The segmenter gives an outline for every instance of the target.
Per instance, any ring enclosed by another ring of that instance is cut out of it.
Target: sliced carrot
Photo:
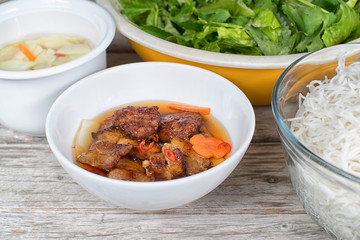
[[[201,114],[208,115],[210,114],[211,110],[210,108],[206,108],[193,106],[187,105],[176,103],[170,103],[168,106],[169,108],[179,110],[186,111],[197,112]]]
[[[198,154],[206,158],[210,158],[213,157],[214,153],[213,155],[214,148],[213,145],[211,145],[204,143],[199,143],[192,146],[193,150]]]
[[[193,135],[190,139],[191,140],[189,140],[192,145],[196,145],[195,144],[203,142],[205,139],[204,135],[200,134],[195,134],[197,135]]]
[[[190,143],[194,145],[195,144],[205,143],[208,144],[216,146],[223,142],[221,140],[214,137],[205,137],[204,135],[200,134],[195,134],[197,135],[193,135],[190,139]]]
[[[18,43],[18,49],[29,59],[27,60],[34,61],[36,58],[27,47],[20,43],[19,45]]]
[[[206,137],[201,134],[197,134],[190,138],[190,142],[192,145],[193,150],[198,154],[206,158],[221,158],[231,151],[231,146],[229,143],[221,141],[222,140],[212,137]]]

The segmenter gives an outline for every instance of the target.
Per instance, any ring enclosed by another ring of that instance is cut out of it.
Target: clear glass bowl
[[[329,163],[312,152],[299,141],[291,132],[289,119],[294,117],[299,107],[299,93],[305,95],[308,91],[307,84],[313,80],[322,80],[326,77],[331,78],[336,74],[335,70],[338,65],[338,59],[342,56],[346,57],[345,64],[347,65],[360,60],[360,44],[352,43],[326,48],[306,55],[293,62],[282,74],[276,83],[273,91],[272,100],[272,110],[275,118],[277,129],[281,139],[287,165],[293,186],[307,213],[326,231],[331,235],[339,239],[360,239],[360,178],[348,173],[341,169]]]

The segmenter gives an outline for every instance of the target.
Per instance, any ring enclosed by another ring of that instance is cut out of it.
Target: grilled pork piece
[[[163,142],[169,142],[175,137],[187,139],[191,137],[198,129],[202,121],[202,117],[199,113],[191,112],[177,112],[173,113],[169,113],[161,117],[161,124],[158,131],[158,135]]]
[[[201,156],[195,152],[192,148],[192,145],[187,141],[183,139],[177,137],[172,139],[170,144],[167,146],[171,149],[178,148],[182,153],[186,163],[186,167],[188,175],[193,175],[202,172],[206,170],[210,167],[211,161],[211,160]],[[164,144],[165,148],[167,144]]]
[[[149,107],[129,106],[118,110],[114,112],[115,119],[114,122],[114,126],[117,126],[124,132],[133,139],[140,140],[146,139],[152,135],[155,134],[160,124],[160,114],[157,106]]]
[[[130,152],[132,148],[132,145],[121,145],[114,143],[101,139],[99,139],[92,143],[89,149],[81,154],[78,159],[79,162],[101,169],[108,170],[112,169],[118,162],[122,155],[123,157]]]
[[[206,126],[202,125],[204,126],[200,126],[199,131],[198,129],[199,133],[201,133],[206,137],[213,137],[213,136],[209,131]]]
[[[159,144],[155,143],[151,149],[147,151],[143,152],[140,151],[139,148],[140,141],[139,141],[132,139],[124,133],[119,129],[114,127],[110,127],[101,131],[99,131],[93,134],[93,138],[96,140],[98,139],[102,139],[115,143],[123,145],[132,145],[133,147],[129,153],[128,154],[130,157],[139,159],[140,160],[144,160],[149,159],[150,155],[154,153],[160,153],[161,151],[161,147]],[[143,145],[143,149],[148,149],[150,144],[151,143],[147,142]]]
[[[118,179],[132,181],[154,181],[154,178],[146,175],[145,170],[142,166],[142,165],[141,161],[137,161],[129,158],[123,157],[122,157],[117,164],[115,168],[109,171],[108,176],[108,177]]]
[[[131,156],[137,159],[142,160],[146,160],[150,158],[152,154],[159,153],[161,153],[162,149],[162,148],[159,144],[155,143],[154,143],[153,147],[148,151],[146,152],[142,152],[139,150],[139,146],[133,147],[133,148],[129,154]],[[149,147],[150,143],[146,143],[143,147],[145,149],[147,149]]]
[[[104,130],[108,129],[112,127],[114,127],[115,116],[113,115],[111,116],[110,116],[105,119],[104,120],[100,125],[99,129],[97,130],[100,132]]]
[[[130,138],[125,135],[124,135],[116,142],[119,144],[125,145],[127,144],[131,144],[133,147],[131,151],[130,151],[128,155],[133,158],[139,159],[140,160],[144,160],[149,159],[150,156],[155,153],[161,153],[161,147],[159,144],[155,143],[151,149],[143,152],[139,150],[139,147],[140,141],[135,140]],[[144,150],[148,149],[150,147],[150,143],[148,142],[147,142],[142,146]]]
[[[143,173],[137,171],[124,169],[119,168],[115,168],[109,172],[107,176],[110,178],[122,180],[132,181],[141,182],[149,182],[154,181],[154,178],[150,176],[148,176],[144,173]]]
[[[151,155],[151,157],[147,160],[143,161],[143,166],[146,170],[146,175],[154,177],[155,181],[159,181],[175,179],[187,176],[185,162],[181,153],[179,149],[175,149],[171,152],[173,152],[175,156],[175,160],[173,161],[167,160],[164,155],[165,154],[160,153],[156,153]]]
[[[120,159],[116,165],[116,168],[120,168],[130,170],[136,171],[140,172],[145,173],[145,169],[142,166],[142,161],[135,160],[130,158],[126,156]]]
[[[101,140],[106,140],[113,143],[117,143],[119,140],[119,139],[124,137],[126,135],[123,133],[118,129],[114,127],[109,127],[101,130],[96,131],[98,132],[92,134],[92,137],[96,140],[103,139]]]

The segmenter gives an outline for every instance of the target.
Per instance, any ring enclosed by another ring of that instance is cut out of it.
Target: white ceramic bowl
[[[203,196],[218,186],[231,173],[241,160],[251,141],[255,126],[255,118],[253,109],[248,99],[237,87],[219,75],[203,69],[183,64],[156,62],[142,62],[123,65],[107,69],[89,76],[78,82],[65,91],[55,102],[49,112],[46,124],[46,131],[48,142],[53,152],[63,167],[73,178],[77,182],[90,192],[107,201],[122,207],[137,209],[163,209],[175,207],[191,202]],[[111,179],[94,174],[79,167],[73,162],[72,149],[75,135],[82,119],[92,119],[110,109],[119,106],[144,101],[168,101],[210,107],[214,117],[224,125],[229,135],[233,148],[231,156],[223,162],[215,167],[201,173],[180,179],[157,182],[134,182]]]
[[[52,68],[30,71],[0,71],[0,123],[9,128],[32,135],[45,135],[45,118],[53,102],[65,89],[78,80],[88,75],[106,67],[106,49],[113,39],[116,30],[114,22],[108,12],[98,5],[92,2],[84,0],[16,0],[0,4],[0,32],[5,34],[1,34],[0,47],[29,35],[47,33],[60,33],[76,35],[90,40],[95,46],[92,51],[73,61]]]

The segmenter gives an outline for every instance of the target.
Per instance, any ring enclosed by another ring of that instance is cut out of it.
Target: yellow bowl
[[[246,95],[253,105],[270,105],[272,92],[274,86],[276,81],[285,68],[304,54],[297,54],[277,56],[255,56],[231,54],[219,53],[211,52],[179,45],[153,36],[141,30],[132,23],[128,21],[126,17],[120,14],[121,7],[117,0],[97,0],[97,3],[101,5],[109,11],[114,18],[119,32],[127,38],[134,49],[141,58],[146,61],[158,61],[183,63],[203,68],[214,72],[226,78],[240,88]]]

